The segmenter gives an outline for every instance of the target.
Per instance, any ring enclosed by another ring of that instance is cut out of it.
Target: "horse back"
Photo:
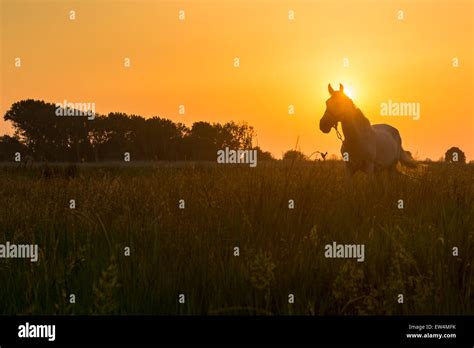
[[[401,143],[401,139],[400,134],[398,130],[392,126],[387,124],[375,124],[371,126],[373,127],[375,131],[380,131],[385,132],[390,134],[395,138],[400,145]]]

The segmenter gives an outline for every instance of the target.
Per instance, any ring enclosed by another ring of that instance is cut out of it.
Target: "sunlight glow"
[[[354,99],[354,96],[352,87],[348,86],[346,87],[345,85],[344,90],[344,94],[346,94],[349,98]]]

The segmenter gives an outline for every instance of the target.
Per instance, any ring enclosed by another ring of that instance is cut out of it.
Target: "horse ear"
[[[330,84],[328,84],[328,90],[331,96],[332,94],[333,96],[334,91],[335,92],[333,88],[332,88]]]
[[[344,92],[344,87],[341,83],[340,86],[339,90],[340,92]]]

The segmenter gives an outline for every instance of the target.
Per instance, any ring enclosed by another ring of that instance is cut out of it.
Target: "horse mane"
[[[360,126],[367,127],[371,127],[371,124],[369,120],[368,120],[360,109],[354,106],[354,115],[352,116]]]
[[[348,113],[345,119],[341,122],[343,129],[344,134],[346,141],[356,138],[367,132],[372,132],[372,127],[369,120],[365,116],[362,111],[353,104],[353,108],[350,113]]]

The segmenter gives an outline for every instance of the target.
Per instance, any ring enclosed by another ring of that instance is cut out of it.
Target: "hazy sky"
[[[95,102],[98,113],[120,111],[150,117],[156,115],[191,125],[193,121],[203,120],[213,122],[246,121],[256,129],[259,145],[280,158],[283,151],[294,147],[298,136],[300,149],[308,154],[318,150],[339,154],[340,145],[334,133],[323,134],[318,127],[328,96],[327,85],[330,81],[336,89],[340,81],[352,90],[354,101],[372,123],[388,123],[400,129],[404,147],[420,158],[439,159],[450,146],[461,146],[469,159],[474,159],[474,0],[414,1],[364,1],[350,0],[328,1],[227,0],[205,1],[139,1],[83,0],[79,1],[1,0],[1,110],[0,133],[12,133],[10,126],[3,121],[3,115],[13,102],[28,98],[50,101]],[[381,102],[420,102],[420,119],[380,116]],[[295,115],[288,114],[288,105],[295,105]],[[131,68],[124,67],[125,57],[131,58]],[[21,68],[14,67],[16,57],[21,58]],[[185,21],[179,19],[179,10],[185,10]],[[179,115],[179,105],[185,105],[185,115]],[[75,10],[76,20],[69,20],[71,10]],[[236,56],[240,61],[240,68],[233,67]],[[459,67],[452,67],[455,56],[459,62]],[[294,20],[289,20],[289,10],[294,11]],[[344,58],[348,58],[349,66],[344,68]],[[398,20],[401,9],[405,19]]]

